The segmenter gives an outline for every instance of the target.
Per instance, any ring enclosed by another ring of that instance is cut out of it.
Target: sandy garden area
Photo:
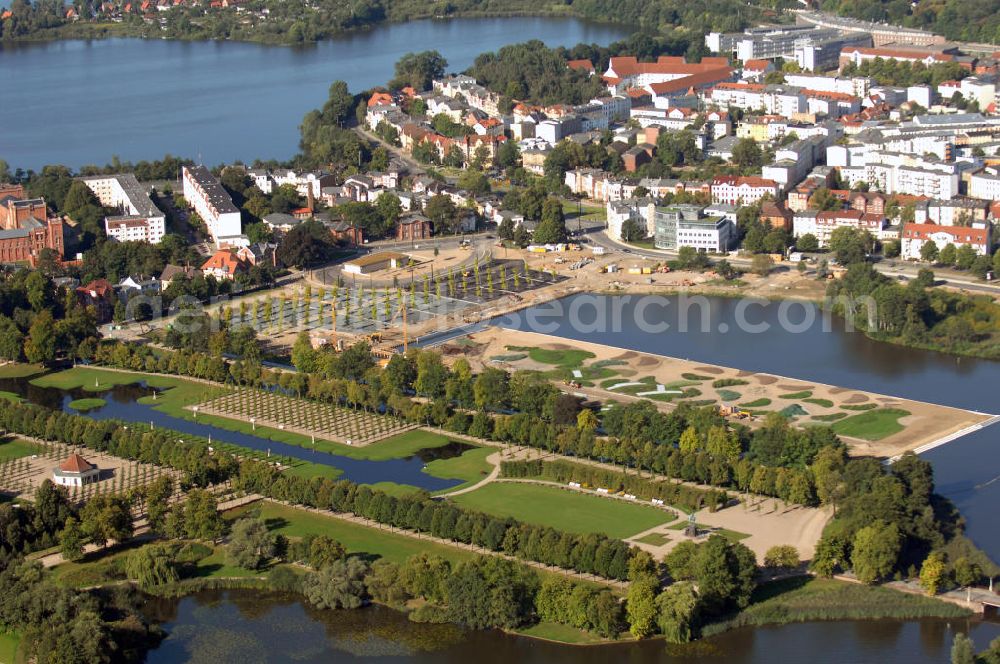
[[[988,419],[988,415],[954,408],[812,382],[689,361],[584,342],[568,341],[547,335],[491,327],[454,343],[465,345],[460,354],[482,366],[500,366],[508,370],[532,370],[542,372],[556,382],[567,386],[576,394],[602,401],[648,399],[668,409],[683,401],[697,405],[716,405],[733,411],[732,417],[753,426],[760,423],[768,413],[778,412],[792,419],[797,425],[828,424],[849,444],[852,454],[891,457],[953,435]],[[458,355],[443,346],[445,355]]]

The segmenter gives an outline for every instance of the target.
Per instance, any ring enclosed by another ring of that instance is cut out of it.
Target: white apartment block
[[[852,155],[847,166],[840,166],[839,171],[843,180],[852,186],[860,182],[866,182],[874,189],[886,194],[904,194],[946,200],[959,196],[959,186],[962,164],[947,162],[932,157],[926,158],[917,154],[874,150],[856,161]],[[841,165],[845,153],[829,148],[827,155],[829,165]]]
[[[989,224],[975,224],[971,227],[949,227],[932,224],[914,224],[905,224],[901,234],[901,257],[917,260],[921,258],[921,250],[924,244],[932,240],[939,250],[948,244],[952,244],[957,248],[963,245],[969,245],[976,251],[977,255],[987,255],[991,245]]]
[[[768,194],[777,199],[780,191],[780,184],[772,180],[758,177],[717,176],[711,183],[711,199],[713,203],[717,203],[751,205],[759,201]]]
[[[990,201],[995,201],[1000,200],[1000,169],[994,168],[987,168],[970,176],[969,185],[969,197]]]
[[[712,88],[706,95],[708,102],[723,108],[738,108],[751,112],[761,112],[788,118],[807,111],[806,98],[798,88],[785,88],[781,86],[744,83],[721,83]]]
[[[883,232],[887,225],[886,219],[881,215],[863,213],[857,210],[824,211],[820,212],[813,210],[804,210],[795,213],[793,217],[793,236],[798,238],[806,234],[810,234],[816,237],[821,246],[827,246],[834,230],[841,227],[849,227],[868,231],[876,238],[883,238]]]
[[[143,188],[133,174],[119,174],[117,175],[85,177],[81,179],[91,190],[102,206],[119,210],[121,214],[105,218],[105,230],[108,237],[121,241],[141,241],[158,244],[165,234],[165,215],[153,202],[147,190]]]
[[[856,77],[848,78],[832,77],[804,74],[785,74],[784,78],[787,85],[812,90],[837,93],[861,97],[866,96],[873,83],[872,79],[865,77]]]
[[[326,186],[333,186],[336,180],[331,174],[308,172],[299,174],[292,170],[270,171],[259,169],[253,169],[248,172],[255,184],[263,193],[270,195],[276,188],[286,185],[293,185],[300,196],[306,197],[311,194],[315,200],[321,199],[322,188]]]
[[[625,222],[630,219],[637,220],[646,230],[646,235],[652,237],[655,232],[655,201],[649,197],[637,199],[633,198],[617,201],[608,201],[606,206],[607,210],[607,233],[609,237],[617,241],[622,241],[622,229]]]
[[[224,244],[239,244],[242,231],[241,214],[217,178],[203,166],[183,167],[182,177],[184,197],[204,221],[212,238],[220,248]]]

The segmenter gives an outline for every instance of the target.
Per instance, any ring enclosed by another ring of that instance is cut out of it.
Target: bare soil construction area
[[[509,370],[537,370],[576,393],[603,401],[649,399],[667,410],[682,402],[723,407],[751,426],[762,421],[768,413],[778,412],[793,420],[799,426],[829,424],[846,441],[854,455],[892,457],[977,426],[991,417],[981,413],[807,381],[713,365],[579,341],[569,341],[548,335],[497,328],[490,328],[444,345],[445,356],[461,355],[483,366],[500,366]],[[448,347],[457,344],[457,353]]]

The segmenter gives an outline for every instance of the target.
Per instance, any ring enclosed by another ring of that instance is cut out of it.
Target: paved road
[[[604,247],[607,251],[620,252],[625,256],[657,260],[666,260],[676,258],[677,252],[640,248],[611,239],[603,229],[587,231],[586,237],[592,244]],[[1000,283],[982,281],[965,273],[931,267],[935,274],[937,285],[943,285],[962,290],[1000,295]],[[920,270],[929,267],[924,264],[898,260],[883,259],[873,264],[876,271],[901,281],[905,281],[915,278]],[[736,267],[749,267],[752,261],[749,257],[729,256],[725,258]]]

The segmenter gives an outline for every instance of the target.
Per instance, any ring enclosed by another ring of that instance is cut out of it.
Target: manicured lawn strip
[[[771,399],[767,398],[760,398],[753,401],[741,404],[739,404],[739,408],[746,408],[748,409],[765,407],[772,403]]]
[[[576,533],[597,532],[615,538],[624,538],[673,520],[670,514],[652,507],[562,489],[558,487],[535,484],[506,482],[494,482],[472,492],[456,496],[450,500],[467,508],[502,517],[512,517],[525,522]]]
[[[39,453],[41,449],[37,444],[18,439],[12,440],[0,440],[0,462],[24,457]]]
[[[864,403],[862,404],[847,404],[841,405],[841,409],[845,410],[854,411],[865,411],[872,410],[877,408],[877,404],[873,403]]]
[[[808,391],[802,391],[780,395],[779,394],[779,399],[799,400],[805,399],[811,397],[812,392],[807,390]]]
[[[284,471],[284,473],[293,476],[309,478],[322,477],[320,478],[337,479],[342,475],[343,471],[337,468],[331,466],[306,462],[296,463],[296,464]]]
[[[693,373],[682,373],[681,375],[683,379],[694,381],[701,381],[710,380],[710,377],[697,374]]]
[[[655,546],[660,546],[667,543],[669,541],[669,537],[661,533],[654,532],[632,541],[648,544]]]
[[[861,413],[836,422],[833,426],[834,431],[839,434],[871,441],[877,441],[903,431],[904,427],[898,422],[899,418],[910,415],[909,411],[893,408],[882,408]]]
[[[970,615],[969,611],[961,607],[925,596],[908,594],[889,589],[820,578],[797,577],[763,584],[755,590],[749,608],[730,619],[705,626],[702,631],[703,636],[709,636],[738,627],[824,620],[857,620],[879,618],[910,619],[936,617],[961,617]]]
[[[584,360],[596,357],[592,352],[576,349],[544,349],[536,347],[506,346],[507,350],[527,353],[532,360],[538,363],[556,365],[568,368],[578,368]]]
[[[599,636],[571,626],[558,623],[540,622],[530,627],[515,631],[519,634],[557,642],[577,645],[607,642]]]
[[[38,364],[20,363],[11,363],[0,366],[0,378],[17,378],[30,376],[45,372],[46,370],[44,366]]]
[[[807,411],[799,404],[795,403],[785,407],[779,411],[781,415],[791,418],[808,415]]]
[[[17,632],[0,632],[0,664],[14,664],[17,656],[17,651],[21,638]]]
[[[496,448],[481,447],[465,451],[461,456],[445,459],[434,460],[426,465],[425,472],[432,476],[447,479],[462,479],[463,483],[455,487],[444,490],[450,491],[474,484],[486,477],[494,466],[486,461],[487,457],[496,452]]]
[[[831,400],[820,398],[807,398],[802,400],[806,403],[817,405],[826,408],[832,408],[834,404]]]
[[[713,534],[719,534],[733,541],[740,541],[749,537],[750,534],[731,530],[723,528],[717,528],[709,526],[704,526],[698,525],[699,533],[708,529]],[[682,520],[667,527],[670,530],[684,530],[688,525],[686,520]]]
[[[452,440],[445,436],[420,429],[414,429],[363,447],[338,446],[337,453],[354,458],[374,460],[384,460],[411,456],[422,449],[435,448],[447,445]],[[339,447],[346,447],[347,451],[341,451]]]
[[[831,413],[833,414],[818,415],[812,416],[811,419],[822,422],[833,422],[847,417],[847,413]]]
[[[303,537],[308,534],[324,534],[340,542],[349,553],[368,554],[374,557],[401,563],[411,556],[423,552],[439,555],[455,563],[474,558],[477,553],[393,533],[377,528],[364,526],[300,509],[265,501],[260,504],[260,514],[268,523],[270,529],[290,537]],[[239,511],[256,508],[252,506]],[[235,509],[231,514],[237,514]]]
[[[725,378],[713,381],[712,386],[714,388],[721,388],[735,386],[742,386],[750,384],[746,380],[735,378]]]
[[[0,391],[0,399],[4,399],[4,400],[17,403],[23,401],[23,398],[19,395],[15,393],[6,391]]]
[[[71,401],[68,405],[71,409],[81,412],[84,412],[102,407],[108,402],[101,398],[82,398]]]
[[[739,400],[741,398],[741,394],[733,390],[725,389],[718,389],[717,392],[718,395],[721,400],[730,402]]]

